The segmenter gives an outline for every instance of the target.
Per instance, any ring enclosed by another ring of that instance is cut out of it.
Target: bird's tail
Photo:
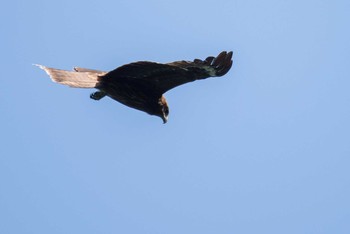
[[[76,68],[75,67],[74,71],[69,71],[51,68],[46,67],[41,65],[35,65],[42,69],[49,75],[52,80],[53,81],[61,84],[71,86],[69,87],[82,88],[92,88],[96,87],[99,81],[99,76],[101,76],[105,74],[105,72],[95,70]]]

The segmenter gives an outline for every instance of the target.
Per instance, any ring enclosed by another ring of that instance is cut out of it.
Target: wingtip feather
[[[215,75],[218,76],[222,76],[224,75],[231,69],[233,61],[232,60],[233,53],[232,51],[226,52],[228,51],[222,51],[211,63],[211,68],[212,66],[215,70]]]

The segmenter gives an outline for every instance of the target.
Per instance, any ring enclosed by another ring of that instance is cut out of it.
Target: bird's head
[[[163,121],[164,125],[167,122],[169,113],[169,109],[168,105],[164,96],[162,96],[159,100],[158,105],[159,103],[159,108],[157,116],[161,117]]]

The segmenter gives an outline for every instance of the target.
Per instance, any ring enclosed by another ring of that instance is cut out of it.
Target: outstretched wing
[[[160,95],[173,88],[186,83],[210,77],[216,77],[225,75],[230,69],[232,65],[232,52],[223,51],[216,57],[208,57],[204,60],[196,59],[193,61],[180,61],[164,64],[142,61],[144,62],[136,62],[122,66],[108,73],[103,77],[106,79],[125,79],[135,83],[139,83],[153,90]]]

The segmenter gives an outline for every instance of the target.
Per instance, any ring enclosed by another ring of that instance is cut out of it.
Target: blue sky
[[[349,1],[300,1],[296,0],[278,1],[235,0],[195,1],[131,1],[24,1],[14,0],[3,4],[0,16],[2,73],[0,99],[1,144],[0,153],[0,233],[48,233],[52,234],[67,233],[202,233],[277,233],[350,233],[350,158],[350,97],[349,88],[350,66]],[[111,70],[123,64],[140,60],[167,62],[184,59],[189,60],[218,54],[221,50],[233,50],[235,64],[225,77],[196,82],[169,91],[166,95],[170,108],[169,122],[164,125],[160,119],[126,107],[108,98],[97,102],[90,99],[91,90],[70,88],[52,83],[46,74],[31,64],[36,63],[69,70],[74,66]]]

